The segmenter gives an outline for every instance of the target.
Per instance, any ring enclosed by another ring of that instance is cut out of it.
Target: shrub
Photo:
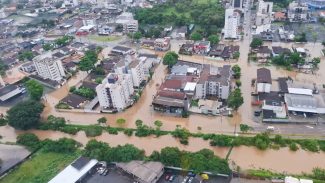
[[[299,148],[296,143],[292,142],[291,144],[290,142],[289,149],[292,151],[297,151]]]
[[[17,136],[17,144],[19,144],[25,146],[29,149],[31,150],[35,150],[40,147],[40,141],[38,137],[34,134],[30,133],[24,133],[26,134],[21,134]]]
[[[325,152],[325,141],[319,141],[318,144],[319,142],[319,146],[320,150],[321,150]]]
[[[210,142],[210,145],[213,146],[228,147],[232,145],[232,137],[224,135],[216,135],[215,138],[214,136]]]
[[[0,118],[0,126],[4,126],[7,125],[8,121],[4,118]]]
[[[89,137],[93,137],[98,136],[102,134],[102,128],[100,126],[90,125],[92,126],[88,126],[85,130],[86,136]]]
[[[109,134],[112,134],[117,135],[118,134],[118,130],[115,128],[108,128],[108,130],[107,130]]]
[[[133,130],[131,129],[125,129],[124,132],[124,134],[128,136],[132,136],[133,134]]]
[[[60,131],[62,131],[62,132],[74,135],[78,133],[79,131],[80,130],[76,127],[70,126],[65,126],[61,128],[60,127]]]
[[[305,140],[301,140],[297,142],[301,145],[302,149],[308,150],[312,152],[318,152],[319,150],[318,146],[318,142],[316,140],[308,139],[303,139]]]
[[[55,141],[47,139],[42,142],[44,144],[43,149],[46,152],[51,152],[64,153],[68,153],[75,152],[80,145],[80,144],[75,141],[76,140],[65,138],[60,138],[60,139]]]

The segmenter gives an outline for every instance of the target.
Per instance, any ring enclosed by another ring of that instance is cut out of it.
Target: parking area
[[[176,171],[166,170],[166,171],[162,176],[158,182],[159,183],[200,183],[201,181],[205,183],[229,183],[230,181],[230,179],[226,177],[210,176],[209,175],[207,180],[203,180],[201,177],[201,176],[193,174],[193,173],[186,172],[182,172]]]

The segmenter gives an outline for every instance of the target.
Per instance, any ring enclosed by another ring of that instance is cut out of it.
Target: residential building
[[[233,59],[234,55],[234,54],[238,52],[239,54],[239,49],[240,47],[236,45],[234,46],[235,45],[231,45],[229,46],[225,46],[223,52],[222,50],[221,56],[224,60],[229,59]]]
[[[257,91],[259,93],[270,93],[271,89],[272,81],[271,75],[271,71],[268,69],[264,68],[260,68],[258,69],[257,70],[257,81],[256,79]]]
[[[103,109],[111,109],[115,110],[120,111],[131,105],[133,101],[132,96],[134,92],[132,81],[132,78],[130,74],[120,74],[110,73],[102,82],[102,83],[97,86],[96,89],[97,94],[100,105]]]
[[[3,102],[16,96],[24,92],[25,92],[27,91],[23,88],[21,88],[15,85],[8,85],[6,86],[5,86],[1,88],[0,89],[0,101]]]
[[[231,8],[230,9],[226,9],[225,16],[224,34],[224,38],[227,39],[237,39],[239,36],[238,28],[240,20],[240,15],[237,11],[233,11],[235,10]],[[240,0],[233,0],[236,1],[242,1]]]
[[[33,59],[33,62],[38,75],[44,79],[48,79],[60,82],[61,81],[64,79],[65,75],[64,69],[62,63],[60,59],[58,59],[54,58],[52,52],[47,52],[47,53],[37,56]]]
[[[116,46],[112,48],[111,53],[121,55],[134,54],[135,52],[130,48],[122,46]]]
[[[157,94],[154,98],[152,103],[154,110],[170,113],[182,114],[184,112],[188,111],[189,106],[189,102],[188,98],[184,92],[174,91],[162,90],[157,93]]]
[[[133,87],[139,88],[145,79],[145,74],[143,64],[139,59],[135,59],[137,60],[133,60],[128,66],[128,73],[130,73],[132,77]]]
[[[188,27],[187,26],[184,26],[180,27],[178,30],[177,28],[176,35],[176,39],[185,39],[188,32]]]
[[[154,49],[158,51],[165,51],[169,50],[171,45],[170,44],[170,38],[168,37],[164,37],[166,38],[159,38],[154,41]]]
[[[211,49],[209,53],[209,56],[216,57],[220,57],[222,54],[226,46],[223,44],[217,44],[219,45],[214,45]]]
[[[273,16],[274,20],[277,21],[285,21],[287,17],[286,18],[286,13],[285,12],[277,11],[279,12],[275,12]]]
[[[210,41],[197,41],[196,43],[195,41],[193,48],[195,53],[200,54],[208,54],[211,48],[211,46]]]
[[[179,54],[188,55],[192,55],[194,51],[194,44],[190,43],[185,43],[187,44],[182,44],[181,48],[180,46]]]
[[[283,54],[284,55],[289,55],[291,52],[291,50],[287,48],[285,48],[278,46],[272,46],[272,57],[278,56]]]
[[[138,21],[133,19],[133,14],[128,12],[125,12],[123,13],[117,17],[116,22],[118,24],[122,24],[123,26],[123,31],[124,33],[128,33],[137,32],[138,30]]]
[[[290,22],[303,22],[308,20],[309,16],[308,9],[308,5],[305,3],[294,1],[290,3],[288,7],[288,13],[287,11],[288,18]]]
[[[271,31],[271,23],[273,15],[272,16],[273,2],[264,2],[263,0],[259,0],[258,3],[256,16],[255,20],[255,24],[253,28],[255,29],[255,34],[259,34],[262,32],[267,32]]]
[[[268,62],[268,59],[271,58],[272,51],[266,46],[261,46],[257,48],[254,52],[256,52],[256,56],[258,60],[258,62],[263,62],[261,63]]]
[[[231,66],[229,65],[225,65],[222,67],[216,67],[208,65],[204,65],[199,80],[196,85],[195,96],[195,98],[201,99],[214,98],[223,99],[227,99],[229,95],[231,88],[230,78],[231,76]]]
[[[63,170],[57,175],[52,179],[48,182],[51,183],[63,183],[61,182],[70,183],[75,183],[80,181],[93,169],[94,169],[98,162],[96,159],[89,159],[85,157],[80,157],[77,159]]]

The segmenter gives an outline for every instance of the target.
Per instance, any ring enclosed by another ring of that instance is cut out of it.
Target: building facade
[[[96,88],[96,90],[99,102],[101,107],[105,109],[114,109],[118,111],[120,111],[131,105],[133,100],[132,101],[132,96],[134,92],[131,76],[132,75],[126,74],[118,74],[110,73],[102,82],[102,84],[99,84]]]
[[[57,59],[53,57],[51,52],[49,52],[42,55],[40,55],[34,58],[33,61],[36,70],[38,75],[43,78],[46,79],[48,79],[60,82],[65,76],[64,68],[60,59]]]
[[[132,77],[133,85],[133,86],[137,88],[140,87],[141,83],[145,80],[145,73],[143,64],[144,63],[139,60],[135,60],[131,62],[128,67],[129,69],[128,73],[130,73]]]
[[[294,1],[290,3],[288,9],[288,13],[287,11],[288,18],[290,22],[300,22],[307,21],[308,19],[308,7],[306,3],[303,3]]]
[[[225,16],[224,34],[224,38],[227,39],[237,39],[238,37],[238,29],[240,18],[240,16],[238,12],[234,11],[234,9],[230,8],[232,9],[226,9]]]
[[[255,26],[255,32],[256,34],[260,34],[262,32],[267,32],[271,31],[271,22],[273,17],[272,12],[273,6],[273,2],[265,2],[262,0],[260,0],[258,3],[257,11],[256,15]]]

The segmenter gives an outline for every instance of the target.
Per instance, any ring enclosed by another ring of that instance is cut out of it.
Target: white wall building
[[[115,22],[115,23],[120,24],[124,25],[123,26],[123,29],[124,33],[137,32],[138,30],[138,21],[133,19],[133,14],[128,12],[125,12],[123,13],[117,17],[116,21]]]
[[[263,68],[261,68],[257,70],[257,92],[260,93],[270,93],[271,89],[272,82],[271,73],[269,69]]]
[[[61,60],[57,59],[52,56],[52,52],[48,52],[46,53],[38,56],[33,59],[33,62],[38,75],[43,78],[46,79],[50,79],[56,81],[61,81],[65,76],[64,68],[62,65],[62,64]]]
[[[238,29],[240,18],[240,16],[238,12],[234,11],[234,9],[230,8],[232,9],[226,9],[225,16],[224,34],[224,38],[227,39],[237,39],[238,37]]]
[[[96,90],[99,102],[101,107],[104,108],[111,109],[115,109],[119,111],[122,110],[128,106],[131,105],[132,101],[132,96],[134,92],[131,75],[129,74],[120,74],[110,73],[102,82],[102,84],[99,84],[96,88]]]
[[[262,32],[269,32],[271,29],[272,13],[273,6],[273,2],[265,2],[262,0],[260,0],[258,3],[257,11],[256,15],[255,28],[255,32],[256,34],[260,34]]]
[[[135,60],[131,62],[128,67],[129,68],[128,73],[130,73],[132,77],[133,85],[135,87],[139,87],[141,83],[145,80],[145,73],[143,64],[144,63],[139,60]]]
[[[309,12],[308,5],[306,3],[302,3],[294,1],[290,3],[288,7],[288,13],[287,11],[288,18],[290,22],[296,22],[307,21],[308,17],[308,10]]]

